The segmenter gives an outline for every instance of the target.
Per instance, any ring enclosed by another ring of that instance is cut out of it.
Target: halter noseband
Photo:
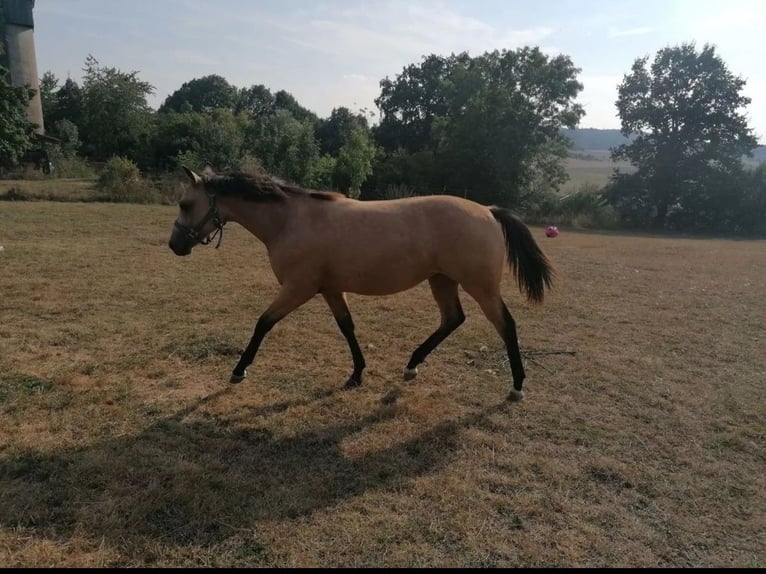
[[[218,241],[216,245],[216,249],[221,245],[224,224],[221,220],[216,203],[216,195],[205,192],[209,202],[209,207],[207,212],[200,222],[193,227],[191,227],[181,224],[177,219],[174,224],[174,227],[187,236],[192,242],[207,245],[218,235]],[[205,237],[201,235],[202,230],[211,219],[216,227],[216,230],[210,235]]]

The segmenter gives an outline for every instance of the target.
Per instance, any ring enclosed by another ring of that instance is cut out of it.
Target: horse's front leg
[[[253,362],[260,345],[266,335],[276,323],[313,297],[316,293],[315,289],[299,285],[284,284],[275,299],[257,321],[251,340],[242,354],[230,377],[230,383],[239,383],[246,377],[246,368]]]

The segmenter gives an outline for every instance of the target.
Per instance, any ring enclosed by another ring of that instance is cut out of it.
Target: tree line
[[[583,87],[577,78],[580,71],[567,55],[549,56],[534,46],[479,54],[427,55],[392,78],[381,79],[377,123],[370,125],[374,112],[336,107],[327,118],[320,118],[284,90],[273,92],[263,84],[237,88],[216,74],[190,80],[168,96],[156,112],[146,102],[155,89],[134,73],[103,66],[91,55],[85,60],[82,84],[45,72],[39,84],[47,133],[61,141],[55,152],[62,158],[81,158],[102,163],[113,157],[125,158],[147,173],[174,171],[181,164],[219,168],[257,168],[307,187],[337,190],[366,200],[439,193],[459,195],[482,203],[505,205],[539,219],[583,217],[599,222],[644,228],[766,234],[766,166],[748,169],[741,160],[758,145],[744,113],[750,100],[741,93],[745,82],[730,71],[711,45],[683,44],[637,59],[618,87],[617,108],[626,143],[612,149],[613,158],[627,160],[637,168],[630,173],[616,171],[604,189],[587,188],[563,200],[557,192],[568,176],[564,165],[571,146],[565,131],[576,127],[586,113],[576,99]],[[19,113],[29,92],[0,86],[0,152],[7,163],[17,159],[29,143],[30,127]]]

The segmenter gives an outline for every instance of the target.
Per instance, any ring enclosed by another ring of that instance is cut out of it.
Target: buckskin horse
[[[317,191],[292,185],[264,174],[236,172],[217,174],[208,168],[200,175],[184,166],[190,181],[179,202],[179,211],[168,245],[177,256],[189,255],[196,244],[208,244],[218,235],[219,246],[225,224],[230,221],[240,224],[265,244],[273,272],[281,287],[275,299],[257,320],[252,337],[231,374],[230,383],[242,382],[266,334],[280,320],[318,294],[322,294],[351,350],[354,370],[344,386],[350,388],[361,385],[365,359],[355,335],[354,325],[345,294],[386,295],[408,290],[427,279],[441,314],[441,325],[414,351],[403,372],[406,380],[416,377],[418,365],[465,320],[458,293],[459,285],[472,297],[503,339],[508,354],[513,382],[508,401],[523,399],[522,385],[525,378],[515,322],[500,294],[502,270],[507,261],[521,291],[531,303],[542,303],[545,289],[552,287],[553,266],[536,242],[527,226],[507,209],[494,206],[488,207],[460,197],[438,195],[379,201],[358,201],[334,192]]]

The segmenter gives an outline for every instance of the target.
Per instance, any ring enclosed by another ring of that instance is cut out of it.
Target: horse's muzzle
[[[179,225],[176,224],[171,233],[168,245],[175,255],[184,256],[191,254],[192,249],[196,243],[189,236],[183,229],[179,229]]]
[[[192,250],[191,247],[192,246],[184,245],[183,246],[174,244],[172,240],[168,244],[175,255],[180,256],[185,256],[190,255]]]

